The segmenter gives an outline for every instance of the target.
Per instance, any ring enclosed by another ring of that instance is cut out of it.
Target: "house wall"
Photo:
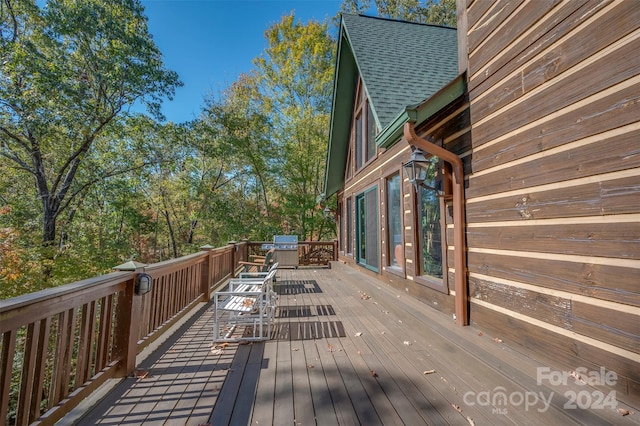
[[[379,211],[379,260],[380,270],[376,273],[358,265],[354,256],[341,251],[338,259],[360,269],[364,272],[384,281],[401,291],[416,297],[431,306],[449,315],[454,313],[454,296],[449,293],[448,289],[453,289],[455,271],[453,241],[453,221],[450,213],[452,204],[451,199],[443,200],[447,232],[452,232],[442,243],[447,245],[448,273],[444,280],[445,287],[432,286],[425,280],[420,278],[418,269],[420,253],[417,252],[416,229],[417,224],[415,215],[416,193],[402,171],[402,164],[408,161],[411,151],[406,139],[402,138],[388,149],[379,149],[377,157],[345,182],[344,188],[338,192],[338,199],[343,209],[339,214],[338,223],[343,222],[342,229],[345,229],[347,198],[352,198],[351,235],[339,231],[340,248],[347,247],[347,239],[351,238],[351,247],[356,247],[356,227],[355,200],[356,196],[374,186],[378,187]],[[416,130],[419,136],[428,137],[459,155],[471,149],[470,124],[467,98],[460,98],[452,103],[438,114],[426,122],[419,125]],[[386,231],[386,178],[399,171],[402,182],[403,217],[402,218],[404,251],[403,258],[404,270],[388,267],[389,242]]]
[[[640,54],[640,3],[636,1],[459,1],[459,12],[465,15],[458,33],[468,47],[467,77],[470,106],[472,148],[463,155],[467,169],[466,201],[470,311],[472,323],[492,331],[507,343],[523,345],[540,358],[566,367],[570,371],[580,367],[598,371],[601,365],[619,375],[614,387],[620,400],[640,401]]]

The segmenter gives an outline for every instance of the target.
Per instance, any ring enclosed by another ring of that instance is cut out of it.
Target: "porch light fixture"
[[[323,211],[325,219],[329,219],[331,215],[332,211],[331,210],[328,206],[326,206]]]
[[[142,273],[137,276],[135,287],[135,294],[139,295],[143,295],[149,293],[152,288],[152,278],[149,274]]]
[[[430,168],[433,166],[433,162],[425,158],[424,153],[420,148],[414,148],[409,161],[403,165],[404,170],[406,175],[417,191],[418,191],[421,185],[427,180]]]

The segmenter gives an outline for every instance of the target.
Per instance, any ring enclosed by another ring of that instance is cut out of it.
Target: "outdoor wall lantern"
[[[135,287],[135,293],[138,295],[142,295],[146,294],[150,292],[152,288],[152,278],[149,274],[142,273],[137,276]]]
[[[331,216],[332,211],[331,210],[328,206],[326,206],[323,211],[325,219],[329,219]]]
[[[414,148],[409,161],[403,165],[404,170],[406,175],[417,191],[418,191],[420,186],[427,180],[429,169],[433,166],[433,162],[425,158],[424,153],[420,148]]]

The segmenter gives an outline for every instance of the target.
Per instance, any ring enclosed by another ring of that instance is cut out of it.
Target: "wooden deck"
[[[80,420],[77,424],[258,425],[357,425],[415,425],[426,424],[477,425],[640,424],[640,414],[633,408],[617,404],[631,413],[623,417],[616,409],[566,409],[568,391],[594,393],[592,388],[571,383],[553,387],[546,381],[538,386],[536,373],[541,364],[508,347],[508,342],[501,342],[475,328],[455,326],[452,319],[404,294],[341,264],[335,262],[333,269],[280,270],[278,274],[279,309],[272,341],[251,344],[230,344],[223,348],[212,348],[212,316],[210,306],[206,306],[140,366],[142,377],[126,379]]]

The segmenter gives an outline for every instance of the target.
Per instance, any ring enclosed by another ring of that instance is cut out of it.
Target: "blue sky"
[[[203,98],[208,92],[218,93],[235,81],[239,74],[253,69],[252,60],[263,52],[266,46],[264,32],[284,15],[294,11],[297,19],[304,23],[312,19],[319,21],[330,20],[340,9],[341,0],[301,0],[295,1],[273,0],[141,0],[149,19],[148,26],[156,44],[162,52],[165,66],[178,73],[185,86],[177,89],[174,101],[164,100],[162,111],[168,121],[179,123],[196,118],[203,104]]]

